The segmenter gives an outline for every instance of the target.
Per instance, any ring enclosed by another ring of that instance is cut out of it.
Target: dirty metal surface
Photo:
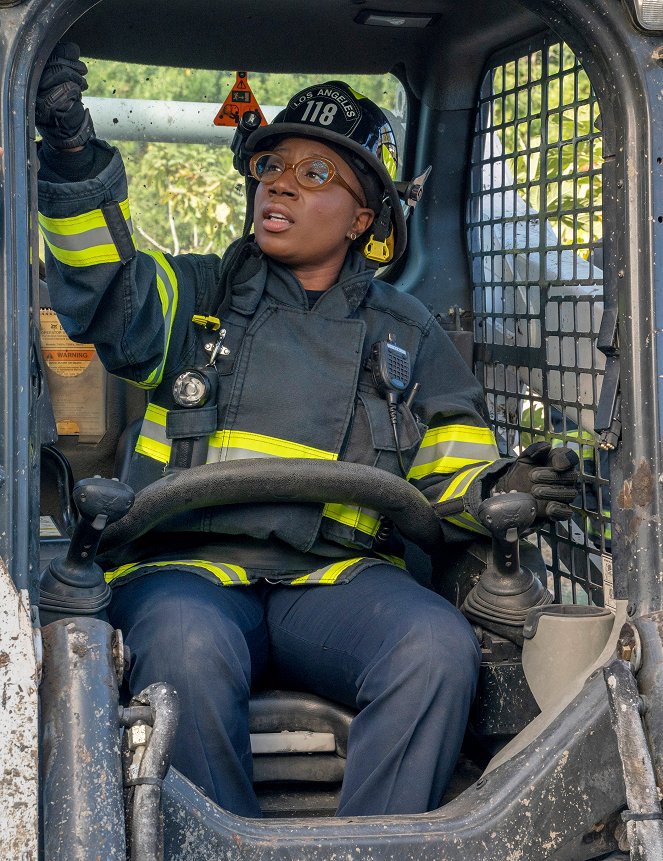
[[[40,694],[42,710],[42,754],[41,759],[43,806],[44,859],[51,861],[126,861],[125,834],[120,753],[119,696],[113,650],[113,628],[99,619],[78,617],[56,621],[43,628],[44,668]]]
[[[335,861],[351,858],[355,861],[468,861],[527,861],[571,857],[579,861],[597,856],[594,835],[605,832],[604,852],[617,847],[608,838],[612,832],[604,826],[626,802],[617,743],[611,726],[606,688],[601,674],[596,674],[577,697],[540,737],[509,761],[476,782],[451,803],[432,813],[409,816],[330,819],[253,820],[229,814],[207,801],[186,779],[171,769],[164,785],[165,857],[169,861],[219,861],[223,859]],[[565,848],[574,837],[577,850],[570,857]]]
[[[663,858],[663,820],[654,771],[640,716],[642,706],[636,682],[628,664],[622,660],[617,659],[603,670],[611,707],[612,720],[618,742],[624,777],[628,809],[622,813],[633,861],[658,861]]]
[[[663,786],[663,715],[658,704],[663,701],[663,612],[660,611],[637,619],[634,623],[641,641],[642,665],[637,675],[638,686],[643,708],[643,720],[652,757],[654,769],[659,786]]]
[[[0,825],[0,858],[24,861],[37,861],[38,831],[37,802],[38,796],[38,718],[37,669],[30,614],[25,602],[28,596],[20,594],[11,579],[4,560],[0,559],[0,801],[3,819]]]

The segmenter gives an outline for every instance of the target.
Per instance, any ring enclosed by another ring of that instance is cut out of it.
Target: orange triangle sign
[[[237,71],[236,76],[236,81],[214,119],[214,124],[218,126],[237,126],[244,113],[248,111],[257,112],[261,118],[261,125],[267,124],[263,114],[259,107],[248,82],[247,72]]]

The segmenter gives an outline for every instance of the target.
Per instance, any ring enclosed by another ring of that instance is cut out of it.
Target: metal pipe
[[[99,619],[78,617],[51,623],[42,629],[44,652],[43,678],[40,690],[43,728],[41,756],[45,861],[93,861],[102,857],[106,861],[126,861],[118,707],[119,695],[114,653],[116,641],[113,628]]]
[[[85,94],[84,101],[92,115],[97,136],[114,141],[153,141],[177,143],[196,143],[208,145],[229,146],[235,131],[235,126],[214,126],[213,121],[220,103],[172,101],[95,97]],[[402,118],[383,108],[393,128],[400,153],[404,150],[405,129]],[[260,106],[267,121],[271,122],[283,108],[275,105]]]
[[[663,820],[652,760],[645,736],[640,713],[640,699],[636,682],[629,666],[625,661],[616,658],[604,671],[614,728],[618,743],[624,779],[628,809],[622,813],[622,818],[626,823],[626,831],[633,861],[658,861],[663,858]]]
[[[157,141],[175,143],[196,143],[208,145],[229,146],[235,130],[235,126],[214,126],[213,121],[219,106],[213,103],[91,97],[86,95],[84,100],[92,115],[97,135],[101,138],[117,141]],[[275,106],[263,106],[263,112],[269,123],[282,108]]]

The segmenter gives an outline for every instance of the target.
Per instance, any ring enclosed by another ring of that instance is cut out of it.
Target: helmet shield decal
[[[361,117],[361,110],[358,103],[347,88],[340,88],[332,84],[328,85],[316,86],[300,92],[290,101],[283,116],[283,122],[307,124],[320,127],[346,137],[351,137]]]

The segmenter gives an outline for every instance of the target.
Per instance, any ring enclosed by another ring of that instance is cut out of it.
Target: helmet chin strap
[[[363,250],[364,256],[372,263],[378,266],[387,264],[393,257],[394,251],[393,226],[391,218],[392,210],[389,200],[385,198],[382,203],[380,212],[373,225],[373,230]],[[404,215],[406,222],[422,196],[424,185],[433,167],[428,166],[424,172],[407,183],[401,182],[395,182],[394,184],[399,195],[406,205]]]
[[[393,227],[391,221],[391,205],[386,198],[382,203],[381,209],[377,219],[373,222],[372,231],[364,247],[363,253],[367,260],[379,266],[387,263],[392,259],[394,250],[393,233]]]

